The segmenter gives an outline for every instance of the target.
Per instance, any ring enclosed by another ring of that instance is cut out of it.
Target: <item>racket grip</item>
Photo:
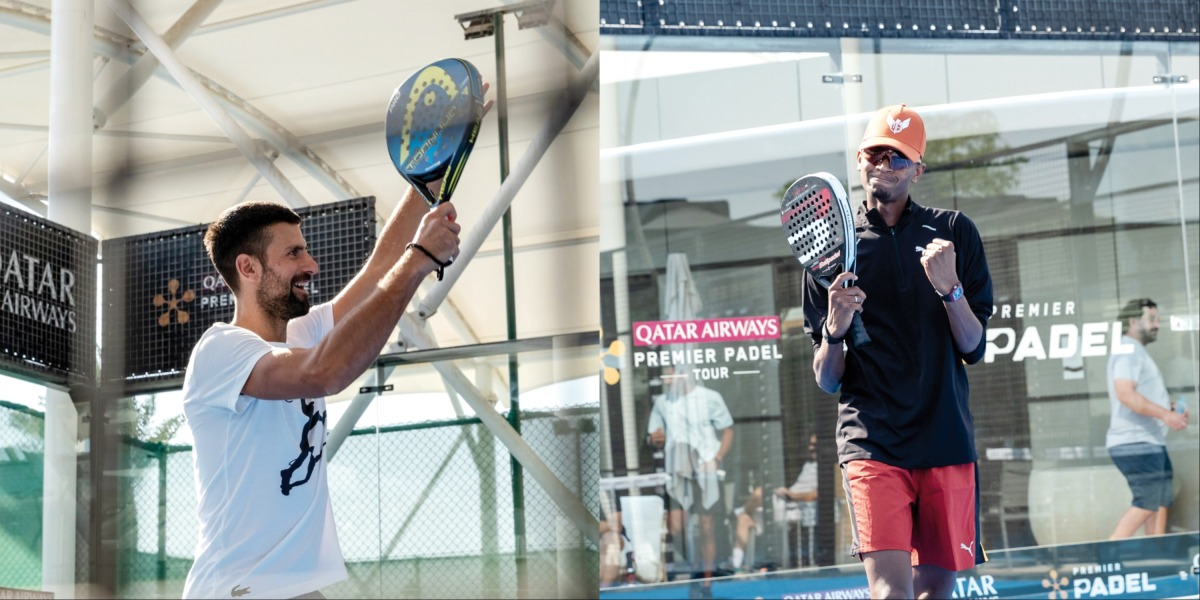
[[[849,329],[848,339],[851,346],[857,348],[862,348],[871,345],[871,339],[863,325],[860,313],[855,312],[852,318],[852,322]]]

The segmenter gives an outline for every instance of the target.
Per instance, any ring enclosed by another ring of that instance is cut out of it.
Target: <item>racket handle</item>
[[[871,345],[871,339],[863,325],[860,313],[855,312],[852,318],[852,322],[849,329],[848,341],[852,347],[861,348]]]
[[[427,186],[423,182],[413,181],[410,183],[423,198],[430,209],[435,208],[440,204],[439,200]]]

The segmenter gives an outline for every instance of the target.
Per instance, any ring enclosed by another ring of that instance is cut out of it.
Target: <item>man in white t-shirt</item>
[[[1106,436],[1106,446],[1114,463],[1126,478],[1133,495],[1132,505],[1120,519],[1110,539],[1130,538],[1143,524],[1147,535],[1162,535],[1166,528],[1167,510],[1172,502],[1171,490],[1173,473],[1165,442],[1168,429],[1181,430],[1187,426],[1187,414],[1174,412],[1161,374],[1144,346],[1157,340],[1159,321],[1157,305],[1147,297],[1129,301],[1119,314],[1123,332],[1122,343],[1132,348],[1132,352],[1110,355],[1107,382],[1111,408],[1110,426]]]
[[[673,366],[664,369],[664,379],[670,378],[665,395],[656,397],[648,421],[649,443],[664,450],[666,472],[671,475],[667,488],[669,508],[668,525],[676,549],[675,558],[685,555],[687,522],[688,513],[697,515],[699,548],[705,578],[710,577],[715,566],[716,550],[714,515],[725,515],[727,510],[721,500],[719,471],[723,460],[733,445],[733,419],[720,393],[695,383],[687,372],[677,375]]]
[[[300,230],[301,219],[288,207],[266,202],[247,202],[228,209],[209,227],[204,240],[210,259],[235,295],[235,311],[231,323],[216,323],[205,332],[192,351],[184,382],[184,412],[194,435],[194,474],[198,492],[200,528],[194,563],[185,583],[184,598],[323,598],[320,588],[347,578],[331,508],[324,451],[327,429],[325,396],[346,388],[377,358],[421,281],[441,263],[449,263],[458,252],[459,230],[454,207],[447,202],[430,211],[416,191],[409,189],[387,222],[363,270],[331,301],[309,309],[309,285],[318,268]]]

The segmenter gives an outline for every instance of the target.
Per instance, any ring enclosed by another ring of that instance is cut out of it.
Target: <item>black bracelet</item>
[[[836,344],[840,344],[844,343],[844,337],[839,338],[834,336],[829,332],[828,327],[828,321],[823,321],[821,326],[824,340],[830,343]]]
[[[444,269],[453,264],[453,257],[444,262],[435,257],[432,253],[421,245],[414,242],[409,242],[405,248],[406,250],[415,248],[416,249],[423,253],[435,263],[439,266],[436,271],[438,280],[441,281],[444,275]]]

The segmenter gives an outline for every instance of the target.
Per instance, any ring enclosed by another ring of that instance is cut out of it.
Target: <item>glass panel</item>
[[[1123,405],[1110,396],[1109,361],[1127,351],[1118,313],[1132,298],[1152,298],[1162,325],[1146,351],[1163,378],[1163,404],[1196,407],[1200,204],[1199,60],[1196,43],[1094,42],[868,39],[847,40],[633,39],[603,40],[601,184],[602,218],[601,259],[606,431],[601,457],[605,511],[634,543],[629,562],[616,561],[601,585],[658,582],[747,570],[850,563],[851,534],[835,455],[836,402],[812,382],[812,344],[803,331],[801,277],[778,231],[776,212],[783,189],[804,172],[829,171],[845,181],[855,207],[866,199],[852,155],[869,115],[882,106],[902,102],[918,109],[928,127],[927,170],[912,189],[912,198],[924,206],[960,211],[977,225],[993,279],[996,312],[989,321],[984,360],[968,368],[980,479],[981,537],[988,551],[1107,540],[1130,509],[1132,491],[1109,453],[1112,413]],[[685,519],[660,518],[687,489],[678,483],[669,432],[656,440],[657,408],[673,395],[681,370],[707,391],[709,413],[684,412],[709,448],[724,435],[717,396],[730,414],[732,442],[719,467],[720,502],[709,518],[690,508]],[[1163,438],[1175,474],[1165,532],[1198,530],[1197,429],[1193,415],[1188,426]],[[668,321],[778,318],[778,337],[738,341],[698,339]],[[810,461],[820,465],[814,514],[806,520],[766,498],[758,519],[753,492],[791,486]],[[669,309],[681,256],[698,302],[688,314]],[[1187,83],[1155,83],[1155,77],[1187,76]],[[821,75],[842,75],[843,84],[821,83]],[[750,347],[767,348],[751,359]],[[807,448],[815,433],[815,457]],[[653,534],[666,528],[665,543]]]
[[[559,509],[561,502],[581,503],[593,515],[598,514],[598,377],[573,377],[595,361],[594,334],[544,338],[512,344],[520,371],[521,438],[566,490],[567,497],[551,497],[527,468],[515,481],[508,448],[459,396],[484,390],[484,407],[494,404],[507,418],[507,344],[438,350],[436,358],[465,375],[466,389],[448,386],[422,352],[407,353],[383,367],[384,383],[395,387],[381,395],[355,392],[376,380],[370,371],[344,393],[329,397],[329,483],[339,541],[350,578],[323,589],[331,597],[381,598],[400,597],[581,597],[597,588],[597,549]],[[192,562],[198,529],[190,431],[169,426],[179,411],[177,390],[130,398],[136,418],[121,443],[124,511],[119,515],[123,547],[118,597],[179,597]],[[39,588],[40,524],[40,411],[7,401],[0,403],[0,505],[0,557],[19,570],[4,569],[0,585],[28,589]],[[339,439],[337,432],[354,413],[361,413],[347,437]],[[516,497],[523,501],[523,524],[516,525]]]

